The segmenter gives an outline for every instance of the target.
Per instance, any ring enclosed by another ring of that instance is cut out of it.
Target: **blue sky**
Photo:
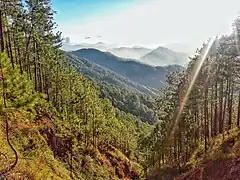
[[[74,22],[78,21],[79,22],[94,19],[100,16],[101,17],[113,14],[122,10],[123,9],[133,7],[133,6],[138,4],[142,1],[143,2],[144,0],[52,0],[53,6],[57,13],[56,19],[59,23],[63,23],[67,21]]]
[[[75,43],[93,43],[101,41],[108,43],[124,45],[142,45],[146,46],[176,43],[182,43],[187,44],[196,48],[209,38],[209,37],[229,31],[233,19],[237,16],[240,9],[240,0],[154,0],[53,0],[53,8],[57,11],[56,20],[59,25],[59,29],[65,37],[70,37],[71,41]],[[86,39],[83,37],[91,37]]]

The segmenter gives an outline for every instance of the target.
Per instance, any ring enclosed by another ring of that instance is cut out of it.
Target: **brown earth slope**
[[[170,167],[163,169],[158,169],[154,171],[148,176],[148,180],[160,180],[164,179],[171,180],[175,179],[176,180],[240,180],[240,129],[236,128],[224,133],[219,135],[212,139],[208,143],[208,148],[207,152],[204,151],[204,147],[203,143],[200,143],[198,148],[195,151],[187,164],[182,166],[180,170],[176,167]]]
[[[176,180],[240,180],[240,158],[235,159],[219,160],[209,161],[202,165],[193,169],[187,173],[180,176],[181,177],[176,178]]]

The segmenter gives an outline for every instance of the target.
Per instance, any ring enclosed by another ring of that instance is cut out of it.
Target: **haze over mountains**
[[[147,48],[143,47],[139,47],[135,46],[133,47],[121,47],[109,49],[108,51],[117,56],[125,58],[140,59],[145,55],[152,51],[152,49]]]
[[[116,45],[111,45],[101,42],[94,44],[83,43],[81,44],[71,44],[68,38],[63,44],[63,50],[66,51],[66,55],[70,63],[75,65],[80,72],[99,84],[106,83],[129,89],[153,96],[159,93],[159,88],[165,87],[166,76],[170,73],[179,70],[184,70],[183,66],[187,64],[188,59],[188,55],[185,53],[176,52],[165,47],[149,48],[140,46],[126,47],[120,47]]]
[[[153,66],[160,66],[175,65],[179,65],[184,66],[187,64],[189,60],[188,61],[189,54],[185,52],[181,51],[177,52],[165,47],[160,46],[157,48],[151,48],[139,46],[127,47],[115,45],[112,45],[101,42],[99,42],[95,44],[81,43],[83,44],[73,44],[68,41],[66,43],[66,40],[63,44],[62,50],[69,52],[72,51],[76,51],[80,49],[95,49],[106,52],[110,52],[112,54],[121,58],[125,58],[125,60],[129,60],[132,59],[139,62]]]
[[[155,66],[161,65],[162,66],[172,65],[175,64],[185,66],[187,63],[188,55],[184,53],[181,53],[175,52],[167,48],[163,47],[158,47],[160,48],[155,49],[144,56],[140,58],[141,62],[148,62],[148,64]]]
[[[161,88],[165,86],[165,80],[167,75],[171,72],[184,69],[180,65],[163,66],[165,67],[159,66],[155,67],[135,61],[131,59],[126,59],[118,57],[108,52],[104,52],[96,49],[79,49],[81,50],[74,51],[67,53],[70,57],[71,61],[77,63],[77,62],[82,64],[80,71],[92,78],[104,81],[109,83],[114,84],[120,85],[127,88],[130,87],[136,89],[140,92],[153,95],[157,90],[157,89]]]
[[[78,71],[82,73],[89,78],[98,84],[106,83],[118,86],[124,88],[131,89],[136,92],[139,92],[150,95],[155,95],[157,92],[157,90],[149,87],[147,87],[136,82],[134,82],[129,79],[128,78],[121,75],[94,62],[90,60],[77,56],[72,53],[65,53],[66,56],[70,64],[74,65]],[[164,84],[161,85],[164,86]]]

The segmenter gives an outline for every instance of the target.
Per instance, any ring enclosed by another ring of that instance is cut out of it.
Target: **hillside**
[[[81,50],[70,52],[73,54],[79,57],[85,58],[99,65],[111,70],[132,81],[145,86],[153,88],[158,89],[165,86],[165,84],[166,76],[174,69],[170,68],[168,71],[168,66],[164,67],[159,66],[155,67],[148,65],[140,63],[131,59],[125,59],[117,57],[112,54],[107,52],[103,52],[95,49],[81,49]],[[176,66],[176,69],[173,70],[175,71],[178,69],[182,69],[182,67],[180,66]]]
[[[138,147],[139,140],[152,129],[151,125],[143,122],[131,114],[121,111],[113,106],[108,95],[104,95],[90,79],[77,71],[76,67],[67,60],[65,55],[59,48],[61,44],[61,36],[55,30],[56,26],[53,20],[54,13],[50,1],[24,1],[24,7],[20,3],[13,6],[8,3],[4,4],[4,9],[0,9],[0,93],[0,142],[1,146],[0,153],[0,179],[80,179],[105,180],[132,179],[143,179],[142,156],[143,152]],[[3,17],[7,17],[12,20],[10,22]],[[32,27],[30,32],[27,28],[20,27]],[[11,31],[7,30],[11,25]]]
[[[155,114],[153,110],[153,101],[154,103],[153,97],[157,95],[157,90],[148,88],[133,82],[117,74],[86,59],[80,58],[66,52],[66,56],[71,65],[74,65],[78,72],[82,73],[88,77],[96,83],[96,85],[100,87],[101,95],[102,98],[106,97],[110,99],[114,106],[124,112],[133,114],[143,121],[153,124],[156,120]]]
[[[77,70],[93,80],[99,82],[99,83],[104,82],[120,86],[124,88],[130,88],[138,92],[141,92],[145,94],[152,95],[156,95],[157,91],[156,89],[152,89],[132,81],[125,77],[113,71],[95,63],[84,58],[79,57],[70,53],[65,53],[67,58],[71,64],[73,64],[77,69]]]
[[[239,150],[240,142],[240,133],[239,129],[233,129],[226,133],[220,134],[209,142],[207,152],[205,152],[203,143],[200,143],[197,149],[193,152],[189,162],[180,168],[175,166],[176,167],[159,168],[155,169],[148,178],[150,180],[157,180],[160,178],[174,178],[174,176],[176,180],[187,180],[191,179],[198,180],[206,180],[211,179],[215,180],[236,179],[240,177],[240,154]]]
[[[236,179],[240,175],[239,162],[239,138],[240,116],[240,95],[239,91],[240,83],[239,78],[240,66],[239,51],[238,51],[240,32],[240,20],[238,17],[235,21],[236,26],[233,27],[234,34],[225,35],[217,38],[213,37],[202,46],[193,57],[184,72],[176,72],[169,75],[166,88],[162,90],[162,95],[156,101],[156,105],[158,110],[159,120],[155,125],[154,130],[142,140],[142,147],[149,151],[149,157],[144,161],[147,163],[149,179],[170,178],[179,176],[180,180],[194,179],[201,180],[210,179],[215,180]]]
[[[141,62],[147,62],[152,65],[156,66],[160,66],[175,65],[175,64],[178,65],[185,66],[188,62],[188,55],[184,53],[181,53],[175,52],[167,48],[163,47],[160,47],[156,49],[141,57]]]
[[[9,2],[5,1],[1,2],[0,17],[0,169],[0,179],[67,180],[147,180],[169,179],[186,180],[190,179],[203,180],[215,180],[238,179],[240,175],[240,53],[240,16],[234,20],[231,33],[209,39],[190,59],[186,69],[176,64],[165,66],[150,66],[133,59],[126,59],[118,57],[108,52],[104,52],[94,49],[83,49],[71,52],[60,51],[63,42],[54,19],[55,14],[50,0],[34,1],[30,0],[14,1]],[[164,48],[159,48],[150,56],[157,57],[159,52],[170,57],[169,62],[174,59],[176,53]],[[98,46],[106,46],[100,42]]]
[[[15,178],[46,179],[50,178],[59,179],[88,179],[88,177],[92,177],[107,179],[116,179],[136,177],[141,177],[141,167],[134,159],[136,154],[129,154],[135,146],[136,139],[132,137],[131,141],[126,142],[117,148],[116,144],[119,139],[122,142],[117,136],[127,135],[128,130],[137,134],[143,132],[150,127],[131,116],[114,109],[110,102],[106,99],[100,99],[97,89],[85,78],[72,71],[72,75],[63,73],[70,68],[65,65],[61,68],[67,68],[58,72],[63,74],[66,79],[62,81],[63,86],[53,80],[52,83],[56,83],[59,95],[70,90],[66,85],[68,80],[78,78],[77,84],[70,85],[76,90],[71,92],[74,98],[64,102],[72,103],[73,107],[77,107],[81,104],[85,107],[89,107],[90,112],[80,111],[85,114],[74,114],[72,110],[63,105],[59,106],[54,102],[52,91],[56,88],[50,89],[48,97],[36,91],[31,81],[25,72],[22,76],[19,67],[12,68],[10,61],[5,54],[0,54],[0,60],[2,67],[2,72],[4,79],[4,85],[1,84],[0,89],[3,94],[0,101],[4,102],[5,106],[1,106],[0,133],[1,151],[0,161],[3,165],[0,169],[1,174],[8,178],[14,177]],[[90,135],[95,131],[99,132],[97,138],[97,134],[93,135],[93,140]],[[98,113],[95,116],[96,120],[92,119],[92,113]],[[81,119],[85,117],[88,121],[87,124]],[[88,89],[80,88],[80,83]],[[104,135],[106,139],[104,141],[100,140]],[[92,126],[93,123],[99,124],[96,127]],[[118,128],[120,133],[125,133],[117,135]],[[65,95],[65,99],[72,97]],[[114,134],[109,134],[110,131],[114,131]],[[105,118],[105,123],[100,122]],[[69,155],[72,160],[69,162]],[[111,123],[111,128],[107,125]],[[50,102],[46,101],[49,97]],[[75,124],[81,124],[80,127]],[[62,111],[63,107],[66,112]],[[76,91],[81,89],[84,91]],[[70,117],[70,120],[65,120]],[[87,135],[84,138],[83,134]],[[112,140],[115,137],[118,139]]]
[[[62,45],[61,49],[67,52],[76,51],[82,49],[94,49],[105,52],[108,52],[118,57],[122,58],[122,60],[129,61],[133,60],[141,63],[153,66],[165,66],[177,64],[176,65],[186,66],[188,62],[189,62],[188,57],[189,52],[188,52],[189,48],[182,44],[171,44],[153,49],[145,47],[138,46],[128,47],[119,47],[116,45],[111,45],[100,42],[93,44],[83,43],[79,44],[75,44],[68,42],[63,42]],[[194,51],[191,53],[194,53],[195,49]],[[186,53],[187,50],[188,53]]]

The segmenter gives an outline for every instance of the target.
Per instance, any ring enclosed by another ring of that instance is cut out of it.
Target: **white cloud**
[[[179,42],[187,43],[197,47],[210,36],[230,30],[229,29],[233,18],[237,15],[240,4],[239,0],[178,0],[148,0],[145,4],[141,4],[134,7],[134,8],[122,10],[108,17],[100,17],[92,19],[88,22],[83,22],[75,20],[75,24],[71,23],[60,24],[60,29],[63,33],[63,35],[71,37],[71,40],[75,42],[83,42],[85,36],[96,37],[100,35],[102,36],[101,41],[109,43],[117,43],[123,45],[152,45]],[[94,42],[94,39],[90,39],[86,42]],[[96,38],[95,41],[100,40]]]

